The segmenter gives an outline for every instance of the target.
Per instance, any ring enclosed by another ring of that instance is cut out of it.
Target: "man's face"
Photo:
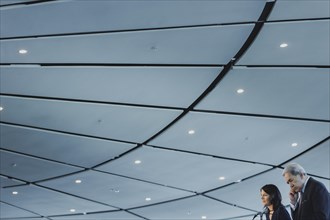
[[[300,192],[302,189],[304,182],[304,176],[302,174],[294,175],[293,175],[289,173],[285,173],[284,176],[284,180],[285,178],[286,183],[290,185],[290,188],[292,192]]]

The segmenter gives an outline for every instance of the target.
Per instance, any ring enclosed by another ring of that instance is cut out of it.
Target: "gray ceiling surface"
[[[324,0],[54,0],[0,0],[0,182],[1,186],[0,207],[0,220],[196,220],[201,219],[224,220],[249,220],[263,208],[260,198],[260,187],[270,183],[277,185],[282,194],[284,205],[288,205],[288,187],[282,176],[282,169],[290,162],[300,163],[309,174],[330,188],[330,0]]]

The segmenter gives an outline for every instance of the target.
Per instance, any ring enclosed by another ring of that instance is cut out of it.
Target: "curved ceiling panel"
[[[1,113],[1,119],[3,122],[22,125],[30,126],[52,130],[61,130],[70,133],[87,135],[96,137],[100,137],[119,140],[123,140],[140,143],[146,140],[150,137],[155,134],[178,116],[182,112],[178,110],[173,110],[135,107],[77,102],[23,98],[1,96],[1,106],[6,109]]]
[[[3,8],[1,12],[1,21],[0,29],[2,38],[25,36],[81,33],[90,32],[111,31],[133,29],[160,28],[179,26],[188,26],[230,23],[252,21],[256,21],[261,13],[265,4],[265,0],[256,0],[242,1],[238,4],[231,1],[191,1],[187,0],[175,1],[170,0],[156,1],[141,0],[139,1],[99,1],[96,5],[94,1],[55,1],[47,3],[23,6],[9,9]]]
[[[241,178],[245,178],[270,168],[267,166],[257,164],[245,163],[239,161],[225,160],[211,157],[172,151],[166,150],[143,147],[131,153],[97,168],[97,169],[112,173],[119,174],[135,178],[141,179],[187,190],[201,192],[213,188],[219,187],[236,181]],[[133,164],[137,160],[141,161],[141,164]],[[195,164],[199,164],[197,168],[191,169]],[[178,161],[175,163],[171,163],[171,161]]]
[[[330,71],[326,68],[296,68],[292,67],[288,68],[242,68],[238,67],[229,72],[219,85],[194,108],[200,110],[207,110],[231,112],[242,112],[256,114],[272,115],[313,119],[330,120]],[[243,92],[239,93],[240,88]]]
[[[1,174],[11,177],[13,176],[18,179],[23,181],[32,182],[45,179],[51,178],[76,172],[81,171],[82,169],[62,164],[29,156],[27,156],[2,150],[0,155],[1,161],[1,166],[0,168]]]
[[[269,17],[269,20],[276,20],[297,19],[301,19],[322,18],[329,18],[330,16],[330,1],[326,0],[310,0],[306,1],[284,0],[277,0],[277,1],[271,14]]]
[[[134,144],[124,143],[94,138],[49,131],[40,129],[35,129],[27,127],[2,124],[0,125],[1,139],[1,148],[11,151],[19,152],[35,156],[60,162],[62,163],[85,167],[91,167],[113,158],[117,157],[121,154],[131,149],[137,145]],[[75,158],[71,156],[75,154]]]
[[[168,106],[179,107],[188,107],[208,86],[222,69],[222,67],[120,67],[27,67],[23,66],[17,67],[2,67],[0,75],[1,79],[0,85],[0,92],[6,94],[25,95],[43,97],[52,97],[66,99],[88,100],[104,102],[125,103],[148,105]]]
[[[148,205],[165,201],[193,195],[193,193],[160,185],[153,184],[123,177],[99,172],[93,171],[89,171],[70,176],[43,182],[42,181],[41,185],[79,196],[85,198],[101,202],[112,206],[126,209],[141,206]],[[74,183],[77,179],[81,180],[80,184]]]
[[[239,65],[282,65],[321,66],[330,66],[330,50],[329,52],[330,44],[329,40],[330,36],[330,22],[328,18],[327,20],[319,20],[303,21],[287,22],[269,23],[265,24],[257,39],[242,58],[238,62]]]
[[[248,215],[253,212],[235,207],[228,204],[223,203],[201,196],[194,197],[171,202],[162,204],[155,207],[149,207],[137,209],[131,211],[140,215],[145,216],[150,219],[176,219],[180,220],[193,219],[217,219],[217,213],[221,213],[222,217],[227,219],[233,217],[233,213],[235,213],[235,216],[239,216]]]
[[[166,30],[159,30],[131,32],[103,34],[95,34],[76,36],[50,37],[22,39],[4,40],[1,42],[0,55],[0,61],[4,63],[86,63],[93,64],[97,63],[106,64],[152,64],[226,64],[236,53],[242,46],[253,28],[252,24],[190,28],[185,28]],[[24,54],[18,53],[22,49],[29,51]]]
[[[280,163],[289,159],[295,155],[300,153],[324,139],[328,137],[330,131],[329,122],[317,122],[260,117],[256,117],[225,114],[216,114],[195,112],[191,112],[166,131],[150,142],[149,144],[162,147],[206,154],[209,155],[215,155],[223,157],[240,159],[275,165],[279,165]],[[269,155],[276,155],[276,157],[269,157]],[[192,135],[190,131],[194,130]]]

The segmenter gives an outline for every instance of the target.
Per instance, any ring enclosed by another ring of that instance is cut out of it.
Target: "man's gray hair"
[[[285,173],[287,173],[291,174],[295,176],[301,174],[306,175],[306,172],[302,166],[296,163],[291,163],[287,165],[284,169],[282,175],[284,176]]]

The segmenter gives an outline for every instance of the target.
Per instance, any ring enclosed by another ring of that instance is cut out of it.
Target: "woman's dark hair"
[[[282,198],[281,194],[279,190],[275,185],[271,184],[266,184],[268,185],[264,185],[260,190],[260,191],[262,190],[267,193],[270,197],[270,204],[274,205],[273,206],[273,209],[276,210],[282,205]]]

